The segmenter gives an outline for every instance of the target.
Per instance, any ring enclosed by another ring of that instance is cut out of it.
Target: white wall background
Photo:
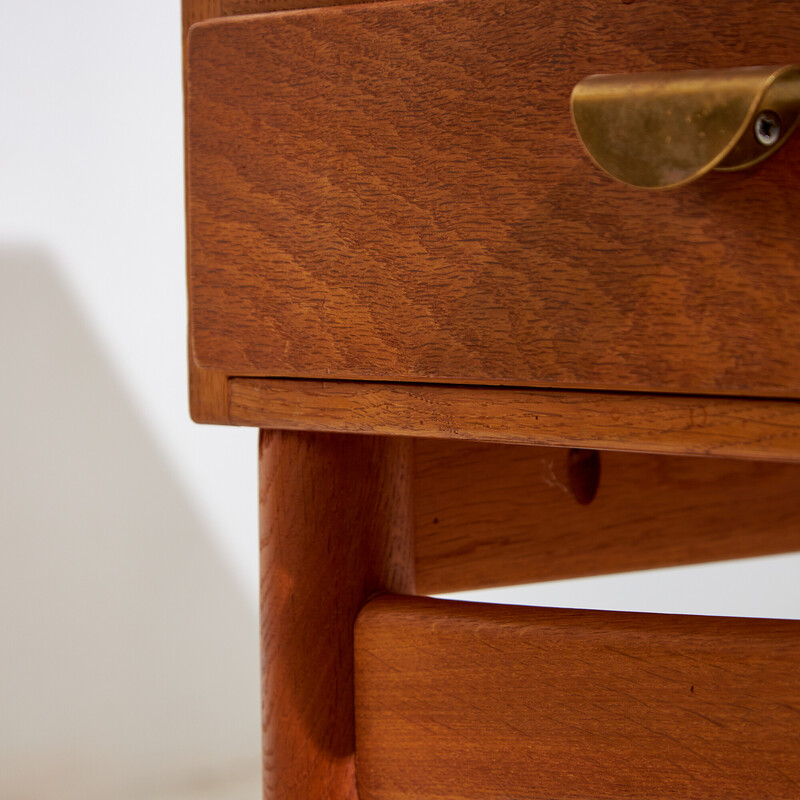
[[[0,433],[0,798],[8,800],[259,796],[259,724],[257,620],[256,432],[195,426],[188,418],[186,395],[180,20],[179,1],[0,0],[0,343],[3,359]]]
[[[258,797],[258,724],[256,434],[251,430],[194,426],[188,419],[186,398],[180,31],[179,1],[0,0],[0,341],[3,369],[0,444],[0,796],[3,800]],[[482,599],[554,605],[800,618],[800,556],[790,556],[477,593]]]

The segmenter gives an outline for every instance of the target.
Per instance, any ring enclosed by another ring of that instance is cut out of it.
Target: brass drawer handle
[[[713,169],[734,171],[754,165],[775,152],[789,137],[800,117],[800,68],[790,65],[709,70],[589,76],[574,86],[571,98],[572,117],[583,144],[591,157],[603,170],[624,183],[643,188],[663,188],[680,186],[696,179]]]

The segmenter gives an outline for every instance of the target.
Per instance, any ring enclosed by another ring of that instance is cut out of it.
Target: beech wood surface
[[[607,452],[596,454],[601,469],[595,497],[582,505],[579,489],[593,477],[576,469],[575,455],[586,451],[419,439],[414,442],[414,498],[416,583],[421,595],[745,557],[800,550],[800,465],[725,459],[708,459]]]
[[[353,628],[357,612],[370,597],[382,591],[414,593],[410,441],[399,439],[285,432],[262,432],[260,443],[261,607],[264,785],[264,800],[357,800],[354,772],[353,693]]]
[[[412,0],[211,20],[192,27],[189,49],[189,207],[192,334],[198,364],[236,375],[474,383],[692,393],[798,396],[800,389],[800,192],[800,142],[797,136],[756,170],[714,175],[675,191],[647,192],[617,184],[591,164],[571,126],[568,101],[574,83],[592,73],[790,63],[800,60],[800,17],[792,0],[731,5],[721,0],[689,0],[673,6],[652,0],[582,4],[518,0]]]
[[[315,430],[473,440],[490,442],[691,455],[709,455],[800,462],[800,403],[795,401],[738,399],[566,391],[539,391],[508,388],[470,387],[274,379],[233,379],[230,384],[230,423],[282,429]]]
[[[800,622],[543,609],[463,603],[422,598],[382,597],[369,604],[358,618],[355,637],[357,770],[360,800],[650,800],[755,798],[770,800],[797,798],[800,781]]]

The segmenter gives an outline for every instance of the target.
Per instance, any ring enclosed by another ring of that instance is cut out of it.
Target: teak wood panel
[[[183,0],[182,4],[183,24],[183,32],[185,36],[192,24],[213,18],[280,11],[314,7],[320,7],[336,5],[349,5],[360,1],[356,0]],[[375,0],[360,0],[362,3]]]
[[[275,0],[182,0],[182,28],[184,51],[184,77],[186,77],[186,39],[191,25],[211,18],[278,11],[298,8],[351,4],[360,0]],[[228,418],[228,377],[227,371],[203,368],[197,364],[190,339],[188,351],[189,405],[192,419],[198,423],[225,424]]]
[[[227,418],[228,394],[228,377],[225,371],[202,368],[197,364],[190,335],[188,342],[188,368],[189,408],[192,419],[199,423],[218,424]],[[188,90],[187,59],[187,41],[188,31],[192,24],[211,18],[220,16],[221,0],[182,0],[182,43],[184,106],[184,122],[188,114],[187,98]],[[184,166],[188,174],[188,141],[184,125]],[[192,309],[190,303],[188,311],[190,332]],[[187,182],[186,191],[186,202],[187,208],[189,203]],[[187,253],[188,251],[188,227],[187,229]]]
[[[800,784],[800,621],[713,618],[508,607],[387,596],[369,603],[358,618],[355,637],[357,774],[360,800],[670,800],[794,799]]]
[[[387,591],[414,593],[410,441],[400,439],[289,432],[262,432],[260,442],[261,610],[264,800],[357,800],[354,769],[353,628],[358,611],[374,594]]]
[[[433,2],[394,2],[210,20],[190,30],[188,111],[190,290],[194,352],[199,365],[237,375],[480,383],[676,392],[797,396],[800,389],[800,192],[800,136],[759,168],[736,174],[715,174],[675,191],[647,192],[618,184],[593,167],[572,129],[567,101],[573,84],[591,73],[788,63],[800,60],[800,17],[792,0],[765,3],[693,0],[671,5],[653,0],[567,4],[553,0],[437,0]]]
[[[416,439],[414,443],[414,498],[416,583],[420,595],[720,560],[800,550],[800,466],[729,459],[708,459],[512,446],[467,442]]]
[[[541,391],[501,388],[297,380],[293,379],[231,379],[227,423],[268,428],[429,437],[520,444],[793,461],[800,461],[800,401],[759,400],[567,391]]]

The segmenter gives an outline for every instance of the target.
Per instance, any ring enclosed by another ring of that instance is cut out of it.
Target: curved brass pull
[[[626,75],[593,75],[579,82],[572,91],[571,104],[573,120],[584,145],[592,159],[606,172],[627,184],[647,188],[675,187],[697,179],[712,169],[737,170],[751,166],[768,157],[783,144],[797,125],[800,114],[800,68],[790,65],[676,72],[646,73]]]

